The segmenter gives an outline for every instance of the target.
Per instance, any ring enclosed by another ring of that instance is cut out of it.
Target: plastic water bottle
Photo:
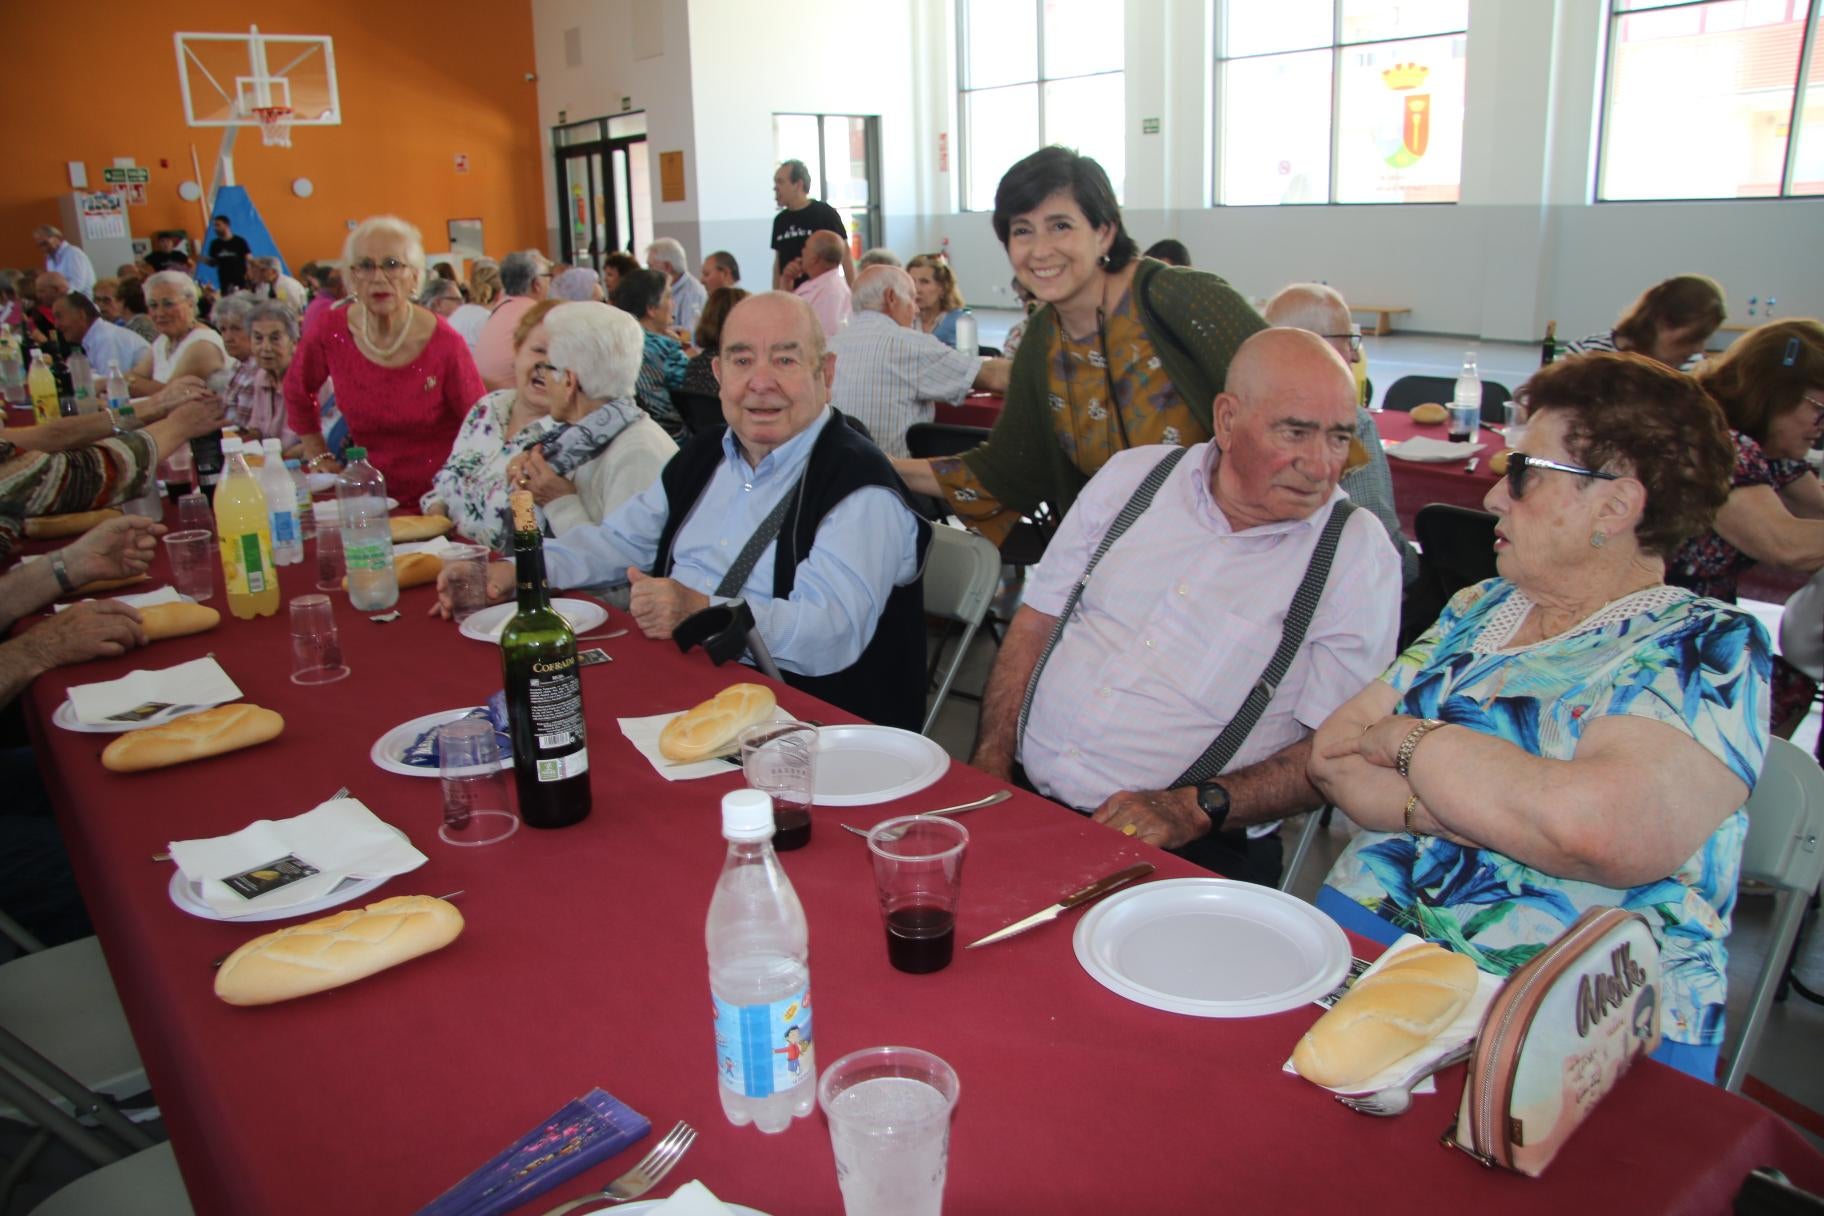
[[[979,352],[979,333],[977,320],[969,309],[964,309],[957,319],[955,329],[955,346],[960,353],[974,358]]]
[[[303,559],[303,547],[297,507],[297,490],[282,456],[281,441],[274,437],[262,441],[264,458],[259,477],[268,508],[271,529],[274,563],[281,566],[300,563]]]
[[[737,790],[723,796],[723,833],[729,848],[709,909],[705,932],[714,1007],[718,1087],[725,1115],[737,1127],[752,1122],[764,1133],[786,1131],[794,1117],[807,1117],[814,1109],[816,1084],[808,962],[808,930],[802,906],[772,847],[773,814],[770,796],[757,790]]]
[[[346,450],[349,461],[337,484],[338,510],[350,601],[358,611],[379,612],[391,608],[398,600],[398,587],[394,564],[384,476],[365,460],[365,448],[353,445]]]
[[[118,360],[111,360],[106,385],[106,402],[108,410],[115,420],[115,429],[120,430],[120,419],[124,408],[130,407],[130,391],[128,383],[120,368]]]
[[[284,465],[293,483],[298,515],[300,541],[313,540],[316,534],[315,512],[307,478],[302,472],[300,459],[284,459]]]
[[[79,350],[70,356],[68,363],[72,386],[72,395],[75,405],[75,413],[80,416],[95,412],[98,404],[95,397],[93,370],[85,354]]]
[[[1477,367],[1476,352],[1466,352],[1463,365],[1455,384],[1448,429],[1448,439],[1453,442],[1473,442],[1479,421],[1482,401],[1482,388]]]
[[[17,336],[7,327],[0,327],[0,394],[7,405],[23,405],[28,399],[22,349]]]
[[[128,514],[137,515],[162,522],[164,515],[164,506],[157,477],[149,474],[145,491],[139,497],[123,502],[121,509]],[[129,398],[116,409],[109,405],[115,434],[120,434],[133,428],[136,421],[135,411]]]

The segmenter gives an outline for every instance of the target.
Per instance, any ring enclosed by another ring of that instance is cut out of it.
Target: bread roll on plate
[[[658,749],[666,759],[676,762],[690,762],[705,759],[727,749],[745,727],[770,719],[777,707],[773,691],[762,684],[742,683],[727,687],[714,697],[673,718],[662,730]]]
[[[142,626],[148,641],[153,641],[190,635],[214,629],[220,622],[220,611],[202,604],[187,602],[174,602],[143,607],[139,609]]]
[[[1416,424],[1429,425],[1445,423],[1448,418],[1448,410],[1441,404],[1428,402],[1415,406],[1410,412],[1410,418]]]
[[[1477,990],[1477,968],[1468,957],[1428,943],[1405,950],[1373,974],[1364,975],[1333,1008],[1325,1013],[1300,1040],[1291,1057],[1298,1074],[1322,1086],[1338,1090],[1359,1084],[1428,1044],[1456,1017]]]
[[[1491,472],[1498,476],[1502,476],[1506,474],[1510,456],[1509,450],[1503,449],[1493,455],[1490,460],[1489,468]]]
[[[410,554],[396,555],[394,564],[398,588],[403,589],[437,581],[443,565],[442,559],[433,553],[415,552]],[[342,584],[345,591],[349,583],[345,576]]]
[[[396,896],[361,908],[345,911],[254,938],[229,955],[216,972],[215,993],[225,1003],[247,1006],[275,1003],[347,984],[438,949],[452,942],[463,930],[462,914],[449,902],[428,895]]]
[[[102,764],[111,771],[125,773],[166,767],[260,744],[278,736],[284,728],[284,718],[274,711],[245,703],[233,703],[183,716],[165,724],[122,734],[109,743],[102,753]]]
[[[447,516],[433,515],[404,515],[391,517],[389,522],[393,543],[403,543],[430,540],[448,533],[454,529],[454,521]]]
[[[123,515],[120,510],[108,508],[99,510],[66,514],[31,517],[25,520],[25,536],[31,539],[53,539],[81,535],[97,525]]]

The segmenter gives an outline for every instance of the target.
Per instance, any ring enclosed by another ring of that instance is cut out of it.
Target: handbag
[[[1442,1140],[1484,1163],[1535,1177],[1541,1174],[1570,1136],[1637,1057],[1652,1053],[1660,1043],[1660,948],[1641,915],[1610,906],[1589,909],[1545,949],[1513,973],[1491,1002],[1481,1024],[1456,1119]]]

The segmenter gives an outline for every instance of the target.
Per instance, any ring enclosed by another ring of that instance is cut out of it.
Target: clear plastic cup
[[[439,726],[437,739],[443,799],[443,821],[438,834],[445,843],[462,847],[489,845],[507,839],[518,830],[521,821],[511,801],[498,742],[492,723],[478,718],[461,718]]]
[[[199,602],[209,600],[213,596],[216,549],[213,532],[200,529],[190,529],[169,533],[162,538],[170,564],[173,584],[179,593]]]
[[[773,800],[775,832],[773,844],[776,851],[790,851],[809,843],[812,829],[811,809],[815,792],[815,766],[818,744],[816,727],[793,721],[759,723],[744,729],[739,736],[740,758],[748,787],[769,794]]]
[[[453,620],[459,623],[487,607],[487,574],[489,550],[479,545],[452,545],[438,554],[443,561],[444,585],[450,597]]]
[[[316,685],[336,682],[348,676],[351,670],[344,661],[331,601],[327,595],[313,594],[293,598],[290,603],[292,682],[301,685]]]
[[[180,530],[200,530],[208,532],[213,535],[215,526],[214,513],[208,498],[199,491],[192,491],[181,496],[177,501]]]
[[[819,1101],[827,1119],[846,1216],[941,1216],[951,1120],[961,1087],[954,1069],[937,1055],[911,1047],[877,1047],[848,1054],[826,1067],[819,1082]]]
[[[341,590],[346,572],[345,556],[339,525],[338,504],[333,501],[313,503],[313,512],[317,528],[316,540],[318,574],[316,588],[321,591]]]
[[[888,819],[869,832],[868,839],[891,966],[905,973],[922,974],[942,970],[952,962],[963,865],[970,834],[964,826],[947,817],[914,815]]]

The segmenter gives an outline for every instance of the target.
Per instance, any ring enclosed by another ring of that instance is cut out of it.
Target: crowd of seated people
[[[1646,913],[1668,957],[1661,1059],[1711,1077],[1722,1032],[1724,946],[1752,790],[1771,734],[1803,718],[1817,685],[1778,658],[1762,625],[1733,604],[1740,572],[1758,562],[1812,574],[1824,567],[1824,493],[1806,455],[1824,433],[1824,325],[1803,319],[1765,323],[1701,366],[1692,362],[1726,317],[1721,287],[1700,275],[1670,277],[1517,390],[1530,421],[1484,505],[1496,518],[1495,577],[1461,590],[1402,655],[1393,650],[1417,556],[1402,534],[1346,300],[1326,284],[1287,284],[1260,311],[1173,238],[1139,252],[1100,164],[1051,146],[1016,162],[998,183],[992,221],[1026,312],[997,357],[955,350],[963,299],[949,255],[858,249],[788,161],[776,176],[774,291],[747,292],[732,254],[688,250],[674,238],[565,266],[534,250],[431,268],[416,227],[387,215],[356,224],[339,255],[287,275],[276,258],[248,257],[248,293],[205,293],[180,234],[113,278],[98,278],[53,230],[40,232],[45,265],[0,273],[0,323],[122,368],[143,405],[133,431],[78,417],[0,433],[0,552],[11,552],[24,517],[127,500],[190,438],[227,423],[333,473],[349,440],[362,444],[396,496],[498,553],[508,548],[507,494],[525,488],[539,506],[552,585],[608,596],[653,640],[718,600],[743,597],[785,680],[875,722],[917,727],[925,706],[923,571],[933,532],[912,490],[996,544],[1036,519],[1047,537],[988,677],[973,762],[1116,831],[1251,882],[1280,877],[1279,821],[1328,801],[1361,827],[1326,879],[1319,904],[1349,929],[1384,940],[1418,931],[1506,975],[1595,903]],[[138,645],[136,613],[117,604],[69,614],[0,648],[0,696],[47,668]],[[986,440],[955,457],[912,459],[905,434],[940,404],[983,389],[1002,398]],[[159,526],[139,520],[77,542],[61,561],[84,572],[141,566]],[[0,608],[33,611],[48,589],[7,576]],[[674,393],[718,400],[723,426],[680,413]],[[509,597],[513,567],[495,563],[487,593]]]

